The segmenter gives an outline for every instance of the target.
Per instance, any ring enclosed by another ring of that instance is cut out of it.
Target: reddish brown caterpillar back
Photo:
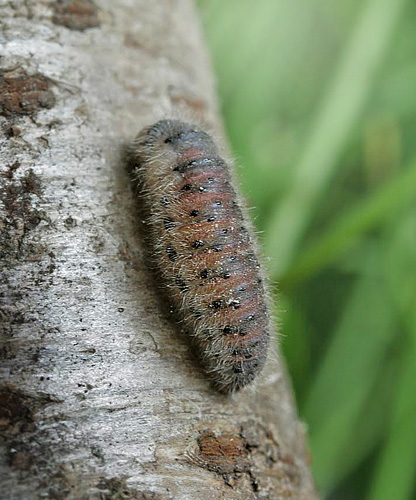
[[[149,217],[153,253],[169,297],[183,325],[193,339],[206,373],[218,389],[228,392],[237,390],[253,380],[262,369],[266,359],[269,340],[269,322],[266,297],[256,253],[253,235],[242,212],[227,164],[219,155],[216,145],[208,134],[196,126],[175,120],[162,120],[142,131],[133,142],[132,151],[134,170]]]

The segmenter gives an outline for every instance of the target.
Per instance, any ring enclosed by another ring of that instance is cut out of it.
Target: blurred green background
[[[416,0],[202,0],[198,1],[215,68],[224,118],[244,190],[261,237],[277,299],[276,311],[282,328],[280,342],[288,363],[302,419],[308,423],[315,477],[325,500],[416,500],[416,82]]]

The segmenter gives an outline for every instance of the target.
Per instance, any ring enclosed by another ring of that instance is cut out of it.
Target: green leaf
[[[402,368],[390,426],[390,432],[378,462],[368,500],[411,500],[413,491],[416,485],[416,427],[415,423],[416,407],[416,250],[416,209],[404,216],[398,225],[394,226],[389,242],[384,269],[393,291],[396,304],[398,308],[402,313],[407,335],[403,343],[402,358]]]
[[[416,485],[416,427],[415,423],[416,407],[416,390],[415,386],[416,374],[416,321],[403,353],[402,370],[391,426],[391,431],[380,457],[368,500],[411,500],[413,490]]]
[[[310,427],[310,441],[314,456],[314,469],[318,484],[324,492],[330,492],[336,485],[336,478],[342,476],[344,448],[353,444],[359,422],[359,416],[366,403],[383,366],[383,361],[396,331],[394,326],[395,317],[385,282],[379,276],[365,275],[358,282],[350,297],[341,320],[334,334],[306,402],[304,415]]]

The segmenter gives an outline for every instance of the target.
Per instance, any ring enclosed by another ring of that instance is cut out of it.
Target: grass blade
[[[368,0],[364,6],[341,61],[339,68],[334,77],[321,108],[312,127],[312,132],[295,173],[291,190],[272,213],[267,232],[270,235],[266,243],[266,254],[273,257],[271,264],[272,277],[278,279],[287,269],[295,255],[295,251],[316,204],[325,191],[329,181],[337,166],[339,156],[347,140],[363,109],[372,87],[376,72],[382,60],[398,19],[406,0]]]
[[[301,254],[299,258],[295,261],[281,281],[282,288],[290,288],[295,286],[301,281],[305,280],[355,245],[363,233],[379,224],[401,207],[410,202],[416,195],[416,160],[411,165],[393,180],[380,188],[371,197],[367,197],[350,212],[344,216],[338,218],[332,228]]]

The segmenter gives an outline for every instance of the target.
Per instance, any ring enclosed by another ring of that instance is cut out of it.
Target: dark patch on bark
[[[21,294],[17,291],[13,292],[8,292],[7,299],[1,291],[0,294],[0,300],[2,304],[0,308],[0,329],[1,333],[0,338],[0,360],[14,359],[18,352],[22,350],[22,348],[14,334],[16,329],[22,324],[30,322],[33,318],[27,318],[22,310],[19,309],[22,298]],[[38,357],[37,352],[37,347],[32,344],[29,348],[32,352],[32,356]],[[4,283],[5,287],[9,285],[7,278],[5,278]],[[37,359],[33,359],[33,361],[37,361]]]
[[[98,12],[97,8],[93,2],[89,0],[58,0],[53,6],[54,10],[53,21],[55,24],[64,26],[72,30],[84,31],[89,28],[98,27],[100,23],[98,16]]]
[[[14,435],[16,432],[28,432],[33,431],[33,409],[30,404],[30,399],[24,393],[13,386],[9,385],[6,385],[0,388],[0,431],[3,435],[6,432],[10,432]]]
[[[69,229],[77,226],[77,221],[71,215],[64,220],[64,224],[67,229]]]
[[[24,358],[28,366],[38,361],[40,349],[36,342],[27,342],[21,339],[19,333],[23,331],[22,325],[30,323],[36,320],[35,310],[28,310],[27,302],[22,291],[22,283],[17,283],[7,271],[16,267],[20,262],[35,261],[39,263],[37,271],[32,277],[35,286],[50,286],[53,282],[55,266],[54,261],[55,255],[51,252],[46,256],[46,248],[41,244],[30,240],[29,235],[42,221],[48,221],[47,215],[36,206],[42,196],[42,184],[32,169],[20,173],[20,164],[16,162],[7,167],[0,175],[0,196],[3,205],[0,217],[0,259],[2,270],[0,277],[0,326],[1,330],[0,343],[0,360],[13,360],[19,352],[20,364]],[[18,462],[22,464],[26,463],[23,457],[19,455]]]
[[[21,131],[20,130],[18,127],[12,125],[11,127],[6,128],[5,132],[6,136],[10,138],[17,137],[19,136]]]
[[[126,482],[126,478],[114,478],[108,479],[102,478],[97,486],[101,490],[100,495],[100,500],[162,500],[162,497],[154,493],[146,491],[138,491],[127,486]]]
[[[30,255],[32,259],[36,259],[40,254],[44,253],[45,249],[27,242],[27,235],[43,220],[48,220],[46,214],[34,206],[35,199],[40,199],[42,194],[42,188],[40,180],[36,175],[32,169],[30,169],[20,177],[16,177],[15,173],[19,169],[20,163],[16,162],[12,165],[10,165],[6,171],[2,173],[3,182],[0,188],[0,196],[4,205],[4,213],[1,217],[0,222],[0,259],[19,259],[25,256]]]
[[[6,447],[9,465],[14,468],[26,471],[34,463],[29,438],[36,431],[36,422],[35,415],[38,410],[56,401],[55,399],[48,395],[44,394],[39,394],[31,395],[27,394],[11,384],[6,384],[0,387],[0,435]]]
[[[40,108],[52,108],[55,104],[55,97],[50,87],[50,80],[41,74],[30,75],[23,70],[19,70],[11,72],[7,72],[0,70],[0,115],[9,116],[9,117],[21,115],[35,115]],[[12,136],[17,135],[16,130],[11,128],[9,134]]]
[[[68,463],[58,465],[51,463],[50,470],[44,473],[38,489],[41,492],[47,492],[47,496],[48,500],[102,500],[108,497],[103,496],[96,484],[98,480],[96,471],[83,467],[81,473],[79,463],[73,462],[66,462]],[[40,496],[35,498],[40,500]]]

